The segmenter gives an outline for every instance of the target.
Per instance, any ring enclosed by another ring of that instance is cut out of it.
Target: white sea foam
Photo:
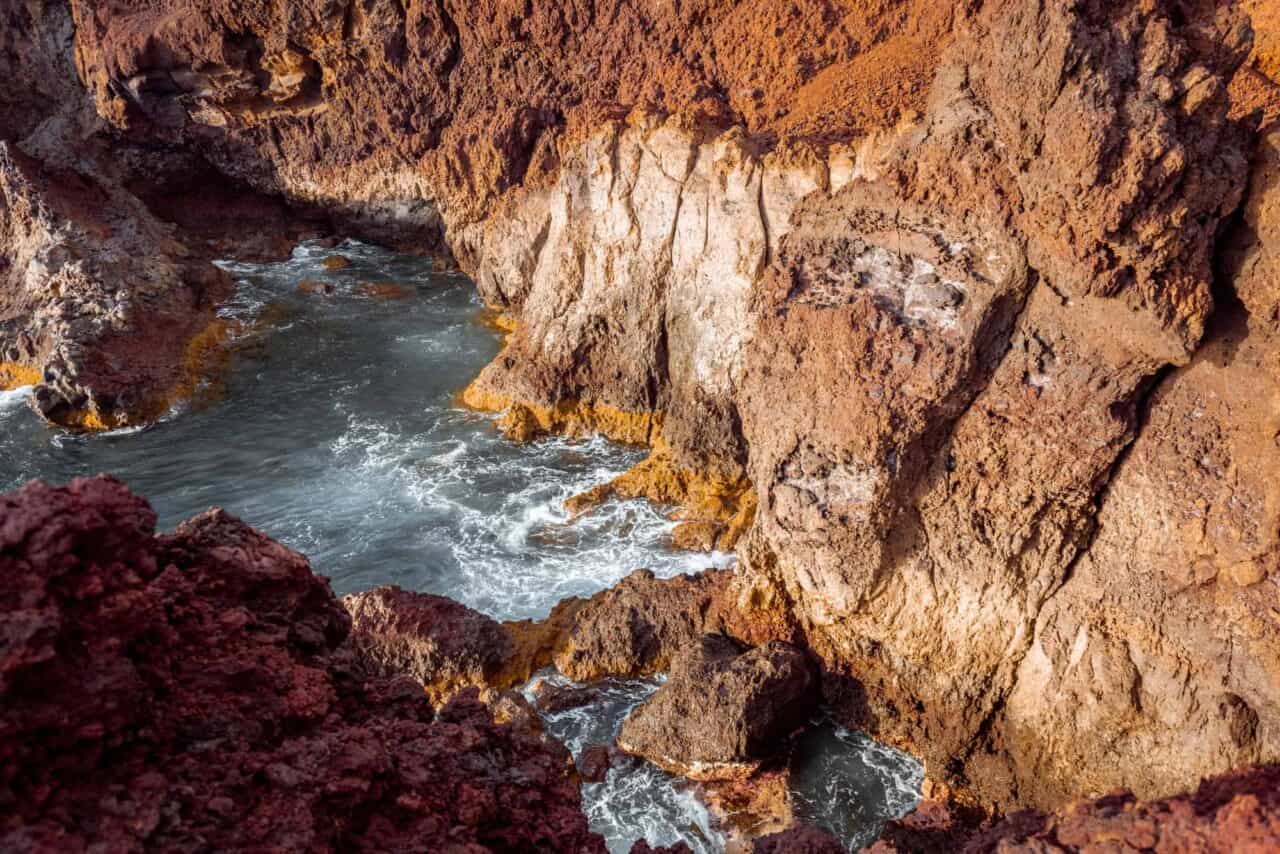
[[[25,406],[34,388],[33,386],[24,386],[4,391],[0,391],[0,413]]]

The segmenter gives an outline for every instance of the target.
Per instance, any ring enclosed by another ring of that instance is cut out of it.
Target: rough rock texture
[[[1147,783],[1143,796],[1171,793],[1213,770],[1258,758],[1249,702],[1230,700],[1218,674],[1233,665],[1220,645],[1200,652],[1175,615],[1163,624],[1146,580],[1152,561],[1130,547],[1105,553],[1107,514],[1127,515],[1144,549],[1155,540],[1157,520],[1137,496],[1126,499],[1112,477],[1142,427],[1144,398],[1169,365],[1189,363],[1213,310],[1212,238],[1243,192],[1247,135],[1227,121],[1226,81],[1249,48],[1246,28],[1229,8],[1181,19],[1157,4],[1047,4],[987,3],[938,76],[925,120],[873,179],[806,202],[763,289],[739,404],[761,510],[746,554],[794,600],[808,640],[833,671],[852,677],[839,699],[874,731],[912,746],[939,778],[960,770],[988,803],[1052,803],[1119,785]],[[1203,634],[1235,635],[1239,624],[1222,612],[1251,609],[1239,587],[1215,584],[1204,605],[1186,604],[1183,618],[1206,622]],[[1090,560],[1116,592],[1116,645],[1105,653],[1070,624],[1105,621],[1087,581]],[[1044,690],[1034,638],[1053,635],[1058,665],[1075,689]],[[1177,680],[1142,684],[1152,695],[1134,697],[1141,666],[1180,674]],[[1153,480],[1169,503],[1187,507],[1187,490],[1162,477]],[[1252,632],[1262,662],[1280,635],[1260,623]],[[1267,477],[1262,444],[1240,465]],[[1146,620],[1151,653],[1142,652],[1129,623]],[[1181,687],[1188,678],[1214,698],[1210,706]],[[1275,529],[1263,503],[1248,524]],[[1197,411],[1182,401],[1169,435]],[[1236,731],[1242,747],[1224,753],[1222,737]],[[1132,739],[1120,763],[1112,757],[1116,739]]]
[[[433,702],[442,702],[464,687],[487,688],[512,654],[512,641],[499,623],[445,597],[409,592],[396,587],[384,586],[370,591],[344,597],[343,603],[352,617],[351,643],[366,662],[387,676],[407,675],[422,683]]]
[[[674,661],[668,679],[656,693],[627,717],[618,735],[618,746],[627,753],[640,756],[675,774],[702,781],[744,779],[757,771],[764,761],[776,755],[787,735],[808,720],[816,709],[816,679],[803,652],[780,641],[751,649],[724,635],[706,635]]]
[[[0,75],[7,81],[0,99],[0,349],[0,387],[36,386],[34,404],[44,417],[61,425],[97,429],[153,419],[198,389],[212,355],[227,338],[228,326],[215,318],[214,308],[231,293],[232,280],[209,262],[228,246],[226,235],[235,234],[234,249],[242,257],[286,252],[281,242],[308,230],[299,223],[283,224],[283,205],[246,195],[209,168],[198,155],[111,138],[74,66],[76,32],[68,5],[54,0],[16,0],[5,5],[0,33]]]
[[[29,2],[16,4],[0,46],[18,84],[1,95],[17,119],[9,139],[68,140],[43,118],[69,104],[62,127],[110,126],[120,162],[154,164],[160,150],[191,158],[257,190],[319,205],[383,239],[447,244],[512,331],[505,350],[466,393],[472,406],[505,410],[511,435],[596,431],[655,448],[647,464],[599,490],[685,505],[683,545],[724,548],[742,535],[743,575],[709,601],[743,607],[758,635],[801,640],[823,660],[826,689],[852,720],[923,755],[932,776],[969,789],[987,805],[1048,807],[1124,785],[1149,798],[1174,793],[1233,763],[1278,759],[1275,443],[1276,148],[1257,134],[1280,110],[1274,3],[1183,0],[933,2],[929,0],[702,0],[674,5],[582,0],[567,4],[190,0]],[[640,600],[566,645],[582,602],[566,606],[545,626],[512,627],[518,669],[554,660],[585,676],[598,649],[609,670],[660,668],[672,639],[700,630],[699,619],[658,617]],[[44,365],[5,365],[9,383]],[[71,79],[72,57],[96,109]]]
[[[1280,765],[1245,769],[1204,781],[1195,792],[1156,802],[1140,802],[1129,792],[1077,803],[1053,815],[1026,811],[977,829],[957,820],[936,803],[927,806],[927,814],[891,823],[880,840],[863,850],[871,854],[925,854],[929,852],[1039,852],[1123,851],[1128,852],[1266,852],[1280,847]]]
[[[604,851],[603,841],[588,830],[571,761],[565,749],[524,723],[498,725],[472,695],[461,695],[436,715],[416,683],[366,673],[358,656],[344,643],[351,621],[325,581],[312,574],[306,560],[217,510],[185,523],[173,535],[155,536],[155,513],[117,481],[95,478],[56,489],[37,483],[0,499],[0,795],[6,821],[0,824],[0,847],[7,851],[149,850],[495,850]]]
[[[818,828],[804,824],[799,824],[785,830],[759,838],[754,843],[751,854],[843,854],[845,849],[842,843],[832,835]]]
[[[34,397],[40,413],[55,423],[104,428],[161,415],[173,401],[190,396],[200,378],[201,350],[226,335],[225,325],[214,318],[213,307],[231,292],[231,279],[203,259],[194,259],[133,195],[75,173],[61,173],[45,168],[8,143],[0,142],[0,277],[0,322],[6,349],[2,361],[26,372],[38,387]]]

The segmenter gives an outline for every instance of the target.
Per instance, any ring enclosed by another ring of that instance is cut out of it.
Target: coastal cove
[[[662,578],[730,564],[732,555],[675,550],[669,509],[640,499],[611,500],[575,518],[563,508],[565,500],[619,475],[642,459],[644,451],[595,437],[512,443],[495,428],[495,417],[460,406],[457,394],[500,349],[500,333],[487,323],[471,282],[427,259],[348,240],[335,247],[304,243],[284,263],[219,263],[237,278],[236,294],[219,312],[235,330],[223,371],[155,424],[100,433],[76,433],[48,427],[25,404],[26,391],[8,392],[0,403],[0,492],[39,478],[54,484],[110,471],[152,502],[164,530],[217,505],[307,556],[340,596],[386,585],[446,596],[500,620],[542,619],[566,596],[591,596],[640,567]],[[834,725],[815,707],[813,727],[800,744],[789,810],[838,834],[855,850],[875,839],[885,821],[906,815],[917,803],[922,770],[909,756]],[[584,809],[613,852],[627,852],[638,837],[656,844],[687,843],[697,852],[720,851],[725,833],[689,784],[638,759],[621,762],[602,782],[583,784]],[[592,745],[611,744],[625,715],[654,691],[655,682],[609,680],[589,704],[547,716],[548,728],[577,756]]]

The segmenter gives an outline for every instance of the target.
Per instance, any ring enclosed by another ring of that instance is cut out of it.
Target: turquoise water
[[[663,577],[726,564],[730,557],[679,552],[668,547],[673,523],[646,501],[614,502],[571,522],[562,501],[631,467],[644,452],[603,441],[546,440],[518,446],[497,433],[491,417],[458,408],[455,397],[501,347],[498,334],[477,321],[481,307],[467,278],[436,269],[431,261],[349,242],[335,250],[303,245],[283,264],[225,264],[240,281],[237,297],[222,312],[253,327],[253,320],[271,318],[240,339],[222,394],[208,405],[180,407],[152,427],[81,436],[48,428],[25,406],[25,392],[0,394],[0,492],[37,477],[52,482],[103,472],[115,474],[152,502],[164,528],[218,505],[308,556],[341,595],[386,583],[449,596],[498,618],[541,618],[564,596],[593,594],[642,566]],[[816,728],[797,768],[796,812],[831,827],[856,846],[877,834],[881,823],[914,807],[920,768],[908,757],[864,738],[825,726]],[[696,851],[717,852],[725,842],[686,784],[638,761],[611,772],[605,783],[584,785],[584,802],[595,828],[623,853],[642,835],[657,845],[686,840]],[[625,713],[654,689],[652,682],[609,683],[592,705],[548,718],[548,726],[576,753],[593,743],[611,741]],[[409,288],[407,299],[383,300],[360,295],[361,282],[393,282]],[[334,286],[331,296],[300,295],[297,284],[311,278]],[[322,261],[336,252],[353,262],[343,271],[327,271]]]

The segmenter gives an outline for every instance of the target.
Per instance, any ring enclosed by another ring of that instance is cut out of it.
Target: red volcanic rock
[[[544,679],[533,685],[534,703],[539,711],[552,714],[577,708],[587,705],[594,701],[599,694],[598,688],[590,685],[560,684]]]
[[[1213,852],[1272,852],[1280,849],[1280,764],[1242,769],[1203,781],[1195,792],[1157,801],[1141,802],[1128,791],[1080,802],[1055,813],[1021,811],[993,824],[988,822],[979,827],[978,822],[942,804],[926,800],[911,816],[888,824],[880,840],[864,850],[865,854],[927,854],[1017,852],[1052,854],[1059,852],[1159,852],[1163,854],[1209,854]]]
[[[1204,781],[1194,793],[1145,804],[1125,793],[1079,803],[1051,816],[1028,812],[1016,814],[970,840],[965,852],[1067,852],[1103,850],[1180,854],[1194,852],[1272,852],[1280,850],[1280,766],[1275,765],[1241,770]]]
[[[671,772],[702,781],[741,779],[755,773],[764,761],[777,753],[781,741],[810,716],[816,697],[816,679],[803,652],[779,641],[751,649],[726,636],[708,635],[676,659],[667,683],[625,720],[617,740],[621,750],[642,757]]]
[[[907,854],[948,854],[960,850],[985,816],[980,814],[971,821],[961,811],[939,801],[925,800],[907,817],[887,823],[878,841],[863,849],[864,854]]]
[[[845,848],[841,842],[828,832],[807,824],[797,824],[783,831],[762,837],[756,840],[752,849],[753,854],[844,854]]]
[[[587,782],[599,783],[605,780],[612,764],[611,749],[608,745],[594,745],[583,751],[578,763],[579,769],[583,780]]]
[[[630,850],[630,854],[692,854],[692,850],[686,843],[680,842],[670,846],[660,846],[656,848],[652,847],[644,839],[636,842]]]
[[[202,515],[169,535],[155,536],[155,513],[117,481],[103,477],[56,488],[37,483],[0,499],[0,808],[0,849],[7,851],[146,850],[511,850],[604,851],[581,813],[577,779],[566,751],[525,725],[497,725],[473,694],[462,694],[436,715],[415,682],[367,674],[358,656],[345,644],[350,617],[305,559],[218,510]]]

